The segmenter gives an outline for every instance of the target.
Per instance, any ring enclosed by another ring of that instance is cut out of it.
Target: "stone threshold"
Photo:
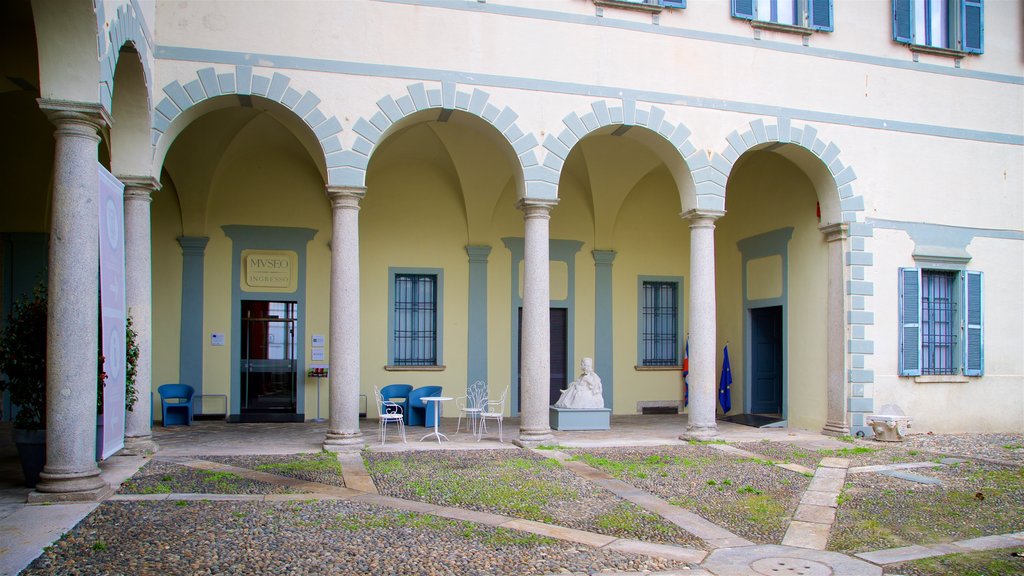
[[[924,545],[915,545],[855,554],[858,557],[873,563],[881,565],[892,564],[950,554],[967,553],[1024,546],[1024,531],[1006,534],[987,536],[947,543]]]

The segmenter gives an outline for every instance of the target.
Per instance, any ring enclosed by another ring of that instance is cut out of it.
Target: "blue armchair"
[[[413,386],[406,384],[393,384],[383,387],[380,391],[380,396],[385,401],[389,401],[402,406],[402,414],[408,414],[409,410],[409,400],[408,402],[409,393],[413,390]]]
[[[165,384],[158,387],[158,392],[161,396],[162,418],[164,427],[172,425],[192,425],[194,408],[193,403],[194,388],[185,384]]]
[[[434,427],[437,416],[437,402],[432,402],[425,406],[421,398],[431,396],[440,396],[442,392],[442,386],[425,386],[414,390],[408,394],[408,409],[406,413],[407,425],[412,426],[419,426]]]

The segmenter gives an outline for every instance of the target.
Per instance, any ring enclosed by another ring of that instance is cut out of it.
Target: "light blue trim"
[[[644,299],[643,294],[643,286],[645,282],[671,282],[677,285],[676,303],[677,309],[677,343],[680,365],[682,364],[683,354],[686,338],[684,315],[684,276],[670,276],[638,275],[637,279],[636,304],[636,319],[637,323],[636,342],[636,366],[643,366],[644,353],[643,338],[644,327],[643,310]]]
[[[204,306],[204,268],[205,250],[209,237],[177,237],[182,250],[182,290],[179,351],[179,369],[178,382],[192,386],[197,394],[203,394]],[[154,382],[154,388],[164,382]]]
[[[618,29],[752,47],[853,62],[932,73],[970,77],[992,81],[1024,85],[1024,79],[1015,76],[964,70],[945,66],[916,63],[894,58],[887,58],[855,53],[755,39],[748,36],[739,36],[620,20],[546,10],[494,4],[475,4],[459,0],[377,0],[383,2],[455,10],[490,13],[509,16]]]
[[[231,309],[230,408],[229,418],[241,417],[240,345],[241,341],[241,300],[274,301],[295,301],[297,306],[295,331],[296,351],[296,382],[297,388],[296,417],[304,417],[306,344],[305,331],[308,309],[306,305],[307,245],[318,233],[316,229],[242,225],[223,225],[222,229],[232,243],[231,256],[232,281]],[[243,250],[282,250],[295,252],[298,256],[295,292],[250,292],[241,290],[241,255]]]
[[[595,336],[594,367],[597,374],[602,374],[603,396],[606,407],[614,406],[613,400],[614,388],[614,343],[613,310],[614,303],[613,292],[613,273],[612,266],[617,252],[610,250],[593,250],[592,255],[595,262]]]
[[[629,88],[456,71],[403,66],[372,64],[314,58],[168,46],[157,46],[157,58],[202,63],[216,63],[241,66],[257,60],[267,67],[332,73],[438,82],[450,82],[473,86],[483,86],[636,101],[742,113],[770,117],[782,117],[810,122],[818,122],[881,130],[1012,145],[1024,145],[1024,135],[973,130],[869,117],[855,116],[826,112],[663,92],[646,91]],[[805,55],[807,47],[792,47]],[[967,72],[963,69],[943,69],[950,74],[955,70]],[[1018,80],[1013,84],[1024,84],[1021,78],[1009,77]],[[909,68],[916,69],[927,65],[915,65]]]
[[[778,306],[782,308],[782,377],[783,381],[782,402],[782,419],[789,419],[788,407],[789,387],[788,377],[789,367],[788,344],[789,340],[788,301],[788,244],[794,231],[794,227],[786,227],[777,230],[739,240],[737,246],[741,253],[741,291],[743,296],[744,386],[744,411],[749,410],[752,405],[752,328],[750,318],[752,309]],[[782,294],[777,298],[750,300],[746,288],[748,284],[747,269],[749,260],[779,255],[782,260]]]
[[[395,319],[394,313],[395,299],[395,276],[401,274],[436,275],[436,366],[444,366],[443,354],[444,300],[444,268],[437,268],[388,267],[388,272],[387,355],[389,365],[395,365],[394,341]]]
[[[503,237],[502,241],[511,254],[511,329],[512,333],[511,346],[511,362],[510,403],[512,415],[519,414],[519,374],[518,369],[519,321],[518,312],[523,303],[519,291],[519,263],[524,260],[525,242],[524,237]],[[567,308],[567,344],[566,373],[571,379],[573,372],[570,366],[575,366],[574,358],[575,304],[575,254],[582,248],[583,242],[572,240],[549,240],[549,261],[554,262],[558,261],[567,263],[568,269],[568,287],[567,298],[563,300],[550,300],[549,308]]]
[[[492,248],[487,245],[467,245],[466,249],[469,259],[468,335],[467,356],[467,387],[477,380],[488,381],[488,320],[487,316],[488,304],[488,258]]]
[[[1024,240],[1024,232],[1015,230],[977,228],[954,226],[930,223],[901,221],[871,218],[866,218],[864,223],[879,228],[905,231],[918,245],[941,247],[966,251],[967,246],[977,237],[1013,240]]]

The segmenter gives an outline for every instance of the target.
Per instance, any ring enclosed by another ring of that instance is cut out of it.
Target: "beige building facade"
[[[142,340],[141,401],[127,422],[129,447],[150,445],[149,395],[162,383],[183,382],[196,388],[202,413],[235,421],[330,419],[325,447],[340,450],[363,446],[357,421],[376,385],[441,385],[446,396],[461,396],[472,381],[485,380],[493,398],[508,390],[507,412],[521,417],[521,443],[549,440],[548,408],[584,356],[593,357],[612,414],[679,410],[681,436],[714,437],[724,348],[728,347],[733,382],[729,415],[758,414],[777,425],[870,436],[867,418],[894,403],[912,417],[915,431],[1021,431],[1024,426],[1024,77],[1021,3],[1005,0],[818,2],[637,2],[613,0],[95,1],[14,1],[4,6],[4,70],[0,98],[10,134],[2,169],[3,301],[5,311],[43,275],[50,285],[50,389],[51,453],[40,491],[87,493],[99,489],[91,455],[68,439],[90,427],[88,412],[65,398],[93,390],[96,340],[95,165],[100,162],[124,183],[128,302]],[[318,366],[329,367],[326,379],[307,376]],[[688,357],[688,393],[684,399],[683,358]]]

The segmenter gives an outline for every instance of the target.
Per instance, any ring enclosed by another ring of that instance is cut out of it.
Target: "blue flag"
[[[719,401],[724,413],[728,413],[731,409],[731,395],[730,391],[732,382],[732,378],[728,350],[728,344],[724,348],[724,356],[718,392]]]

